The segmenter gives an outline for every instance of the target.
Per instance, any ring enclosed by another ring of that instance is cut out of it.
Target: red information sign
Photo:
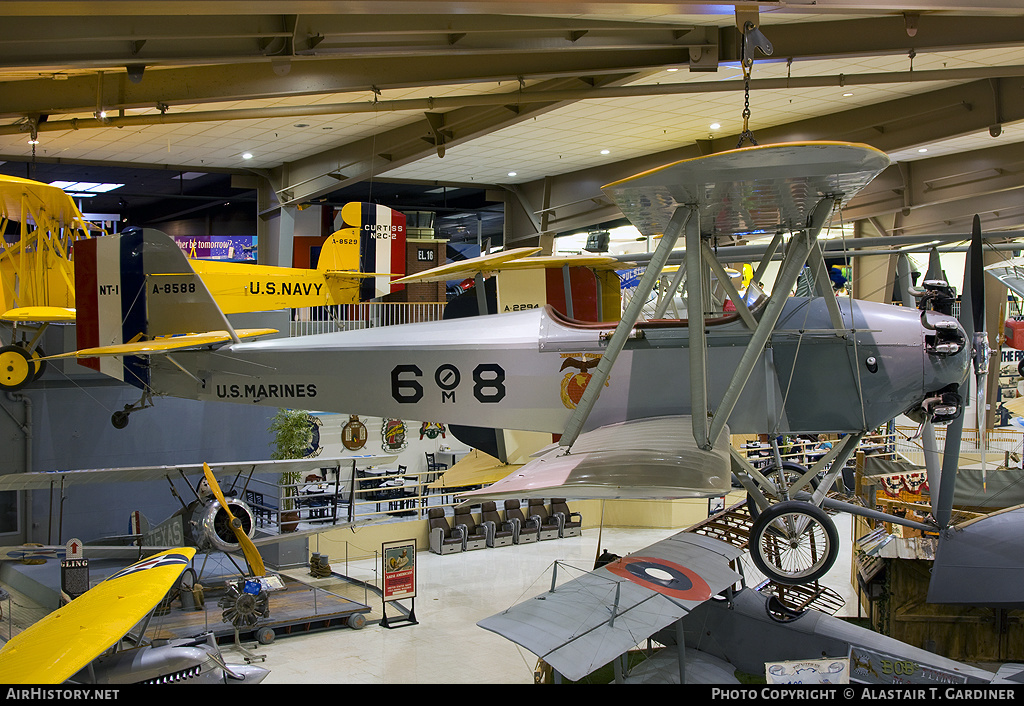
[[[415,538],[382,544],[383,566],[383,601],[389,601],[414,598],[416,594],[415,567],[416,547]]]

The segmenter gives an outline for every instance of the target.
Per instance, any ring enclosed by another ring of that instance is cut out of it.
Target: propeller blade
[[[955,487],[956,476],[958,469],[964,414],[962,413],[947,425],[937,496],[933,498],[933,514],[939,527],[944,528],[948,526],[950,520]],[[960,388],[961,396],[965,395],[968,391],[968,385],[966,381]]]
[[[923,280],[941,280],[945,281],[945,276],[941,264],[940,254],[936,246],[931,248],[929,255],[929,261],[927,270]]]
[[[932,514],[935,518],[938,498],[938,491],[941,487],[941,459],[939,454],[934,424],[929,417],[923,422],[920,433],[923,454],[925,463],[928,486],[935,491],[931,497]]]
[[[969,258],[970,288],[972,321],[975,332],[985,332],[985,293],[984,270],[984,258],[980,217],[976,214],[973,221],[972,236],[968,258]]]
[[[245,531],[240,520],[234,516],[214,475],[208,465],[204,461],[203,465],[204,473],[207,483],[218,502],[227,515],[231,528],[237,539],[253,576],[260,577],[265,576],[266,570],[260,553]]]
[[[973,220],[971,241],[965,265],[965,279],[962,306],[969,306],[970,322],[971,328],[968,332],[973,345],[973,354],[975,385],[976,422],[978,431],[979,445],[982,451],[982,469],[983,491],[987,491],[986,446],[986,436],[988,419],[987,400],[987,381],[991,351],[986,329],[985,306],[984,257],[980,217],[976,214]],[[966,329],[967,323],[966,316],[962,313],[961,318]]]

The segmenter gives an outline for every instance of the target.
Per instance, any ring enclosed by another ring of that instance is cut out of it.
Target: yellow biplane
[[[10,327],[10,341],[0,340],[0,390],[15,391],[41,377],[47,363],[39,345],[46,327],[51,324],[71,324],[76,322],[76,289],[73,246],[76,240],[107,234],[86,220],[69,194],[55,186],[17,177],[0,175],[0,320]],[[374,278],[375,286],[368,296],[379,296],[390,291],[390,280],[398,274],[360,271],[362,233],[370,233],[379,241],[382,232],[404,249],[404,216],[385,207],[372,204],[350,203],[342,207],[342,216],[348,226],[333,233],[323,244],[316,269],[293,268],[211,260],[191,259],[192,266],[225,314],[355,303],[360,302],[362,280]],[[389,266],[398,260],[376,256],[372,247],[366,247],[369,261]]]
[[[269,673],[265,668],[248,665],[226,665],[215,642],[207,637],[172,641],[159,645],[141,644],[141,635],[129,634],[163,599],[189,565],[195,553],[195,548],[183,547],[161,552],[119,571],[14,637],[0,651],[0,684],[57,684],[67,682],[86,684],[147,683],[258,683]]]

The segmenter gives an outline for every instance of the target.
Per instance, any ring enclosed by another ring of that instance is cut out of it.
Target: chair
[[[464,528],[463,541],[463,550],[466,551],[487,548],[487,536],[482,526],[477,525],[475,520],[472,515],[469,508],[454,508],[453,524],[456,528],[460,527]]]
[[[544,504],[543,499],[537,498],[532,498],[528,500],[527,515],[532,519],[536,519],[540,527],[538,534],[540,540],[545,540],[560,538],[559,520],[550,514]]]
[[[438,478],[442,472],[448,469],[448,465],[444,463],[436,462],[434,453],[425,453],[428,476],[428,482],[432,482]]]
[[[582,531],[582,517],[580,513],[570,511],[564,498],[551,498],[551,515],[559,521],[560,525],[560,537],[571,537],[580,536]]]
[[[246,501],[252,510],[258,525],[259,526],[264,526],[264,522],[272,522],[277,508],[266,505],[264,501],[264,494],[250,490],[246,490]]]
[[[429,547],[432,552],[442,555],[463,551],[464,538],[464,528],[458,527],[452,528],[445,517],[443,508],[429,508],[428,513]]]
[[[420,495],[419,488],[419,480],[418,476],[408,475],[407,466],[403,465],[398,465],[398,473],[401,477],[403,482],[402,487],[402,497],[400,505],[403,510],[416,507],[416,498]]]
[[[324,493],[306,493],[314,497],[309,497],[301,499],[301,504],[305,504],[309,509],[309,518],[325,518],[327,514],[326,508],[328,501]],[[319,474],[310,474],[305,477],[304,482],[320,484],[323,480]]]
[[[512,523],[501,518],[494,501],[488,501],[481,504],[481,522],[486,534],[488,547],[499,547],[512,545],[514,541],[514,529]]]
[[[519,500],[515,499],[509,499],[504,502],[505,515],[506,520],[513,524],[513,539],[515,544],[531,543],[539,540],[539,533],[540,527],[539,522],[527,518],[523,513],[521,509]]]

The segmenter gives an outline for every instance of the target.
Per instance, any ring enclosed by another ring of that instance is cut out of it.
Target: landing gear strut
[[[128,425],[129,419],[129,415],[133,412],[142,410],[153,406],[151,396],[148,392],[143,394],[138,403],[125,405],[123,409],[112,414],[111,419],[112,425],[117,429],[123,429]]]

